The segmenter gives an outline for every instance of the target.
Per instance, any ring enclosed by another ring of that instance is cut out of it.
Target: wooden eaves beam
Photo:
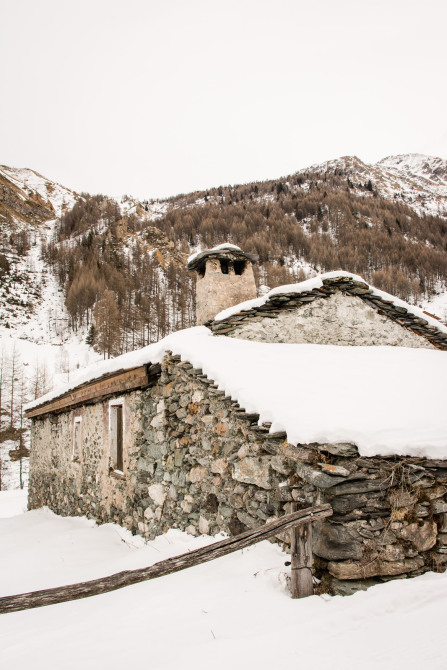
[[[25,414],[27,418],[34,418],[51,413],[62,412],[84,404],[97,402],[108,396],[133,390],[145,388],[153,384],[158,376],[161,366],[157,365],[145,365],[108,374],[99,379],[88,382],[64,394],[37,407],[27,410]]]

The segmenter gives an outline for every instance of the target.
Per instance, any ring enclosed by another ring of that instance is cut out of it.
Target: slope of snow
[[[73,368],[87,365],[91,360],[89,354],[93,354],[91,348],[82,345],[82,335],[73,334],[69,326],[69,316],[64,303],[63,291],[60,287],[55,276],[46,266],[41,256],[41,244],[52,239],[57,221],[52,220],[34,230],[34,242],[26,256],[15,260],[14,265],[14,272],[26,278],[26,282],[18,283],[14,295],[15,299],[24,305],[15,306],[13,311],[5,304],[0,305],[0,337],[5,349],[9,350],[15,340],[26,351],[27,359],[36,346],[41,347],[43,358],[60,359],[60,353],[64,347],[69,350]],[[34,287],[39,287],[40,296],[35,294]],[[100,357],[95,354],[95,359]]]
[[[447,196],[447,161],[441,158],[419,154],[401,154],[403,155],[389,156],[379,161],[374,165],[388,170],[407,175],[413,178],[422,178],[432,182],[440,187],[440,192]]]
[[[447,216],[447,161],[440,158],[432,157],[419,154],[406,154],[387,157],[374,164],[365,163],[355,156],[347,156],[322,163],[301,171],[322,173],[326,172],[346,174],[355,184],[360,183],[364,184],[371,180],[374,189],[383,197],[392,201],[400,201],[411,207],[420,215],[428,214],[440,216]],[[371,193],[367,191],[356,192],[370,198]]]
[[[27,489],[16,489],[18,490],[4,491],[0,491],[0,518],[10,518],[25,513],[27,509]]]
[[[157,670],[221,670],[249,668],[265,669],[305,667],[336,670],[402,670],[445,670],[445,616],[447,605],[447,574],[428,573],[410,580],[395,580],[348,597],[317,596],[292,601],[286,583],[291,570],[283,564],[290,558],[276,545],[265,541],[242,551],[184,571],[99,596],[0,617],[0,667],[12,669],[117,670],[142,667]],[[44,509],[0,520],[0,594],[5,595],[92,579],[126,569],[142,567],[207,544],[218,538],[189,536],[174,529],[146,544],[116,525],[97,526],[84,518],[61,518]],[[0,492],[0,516],[4,494]]]
[[[213,336],[206,327],[196,327],[171,334],[159,342],[109,361],[101,362],[73,377],[70,383],[31,403],[28,407],[38,406],[85,382],[110,372],[161,361],[168,349],[199,368],[223,390],[249,412],[260,413],[260,422],[271,422],[271,432],[285,430],[292,444],[349,442],[357,445],[362,456],[395,455],[423,456],[438,459],[447,458],[447,414],[445,410],[445,380],[447,376],[447,355],[441,351],[392,347],[346,347],[304,344],[270,344]]]
[[[0,173],[2,173],[17,186],[24,191],[32,191],[39,194],[45,202],[50,202],[56,214],[60,214],[62,210],[71,209],[77,200],[77,194],[65,187],[41,175],[35,171],[27,168],[14,168],[2,165],[0,167]]]

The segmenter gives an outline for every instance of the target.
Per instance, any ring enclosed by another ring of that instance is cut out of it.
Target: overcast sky
[[[208,187],[283,176],[317,162],[352,153],[369,163],[397,153],[420,152],[447,158],[447,95],[446,76],[447,0],[139,0],[0,0],[0,60],[1,66],[0,163],[17,167],[30,167],[74,190],[117,195],[128,192],[141,198],[159,197]]]

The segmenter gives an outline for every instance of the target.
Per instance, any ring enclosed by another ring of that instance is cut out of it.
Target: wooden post
[[[313,594],[312,567],[313,560],[312,547],[312,521],[300,526],[296,526],[291,529],[291,586],[292,598],[299,598],[306,597]],[[298,503],[292,503],[292,512],[297,511]]]

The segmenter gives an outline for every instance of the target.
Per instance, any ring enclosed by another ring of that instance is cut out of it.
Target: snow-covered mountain
[[[447,216],[447,161],[439,158],[418,154],[404,154],[385,158],[374,164],[367,164],[355,156],[347,156],[325,162],[298,172],[305,173],[313,172],[319,174],[326,173],[344,175],[354,184],[371,182],[373,190],[385,199],[402,202],[413,208],[418,214],[430,214],[438,216]]]
[[[0,222],[40,223],[60,216],[63,211],[71,209],[79,196],[73,191],[43,176],[34,170],[27,168],[12,168],[0,164]]]

